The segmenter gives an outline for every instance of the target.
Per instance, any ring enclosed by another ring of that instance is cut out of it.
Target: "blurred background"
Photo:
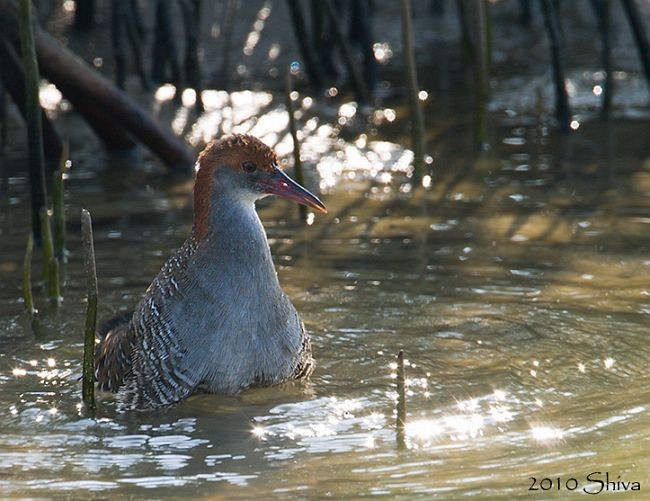
[[[555,478],[554,490],[598,490],[596,471],[631,482],[650,481],[647,316],[650,311],[650,198],[650,2],[643,0],[417,0],[222,0],[41,0],[33,2],[35,74],[21,37],[20,1],[0,0],[0,466],[0,491],[12,496],[250,497],[254,495],[307,497],[380,495],[447,499],[467,494],[489,499],[530,496],[531,479]],[[96,419],[87,418],[79,402],[86,290],[79,212],[86,207],[93,215],[101,318],[137,302],[164,262],[189,234],[192,225],[191,192],[195,156],[210,140],[232,132],[253,134],[277,150],[285,169],[324,199],[328,215],[305,213],[286,201],[265,199],[259,206],[281,281],[312,334],[317,370],[307,385],[250,391],[234,399],[202,394],[168,412],[119,415],[111,395],[99,395]],[[396,354],[402,348],[406,355],[406,430],[396,431]],[[31,281],[37,314],[26,313],[23,279],[26,243],[34,233]],[[50,258],[40,224],[51,219],[55,253]],[[41,109],[27,105],[32,81]],[[28,131],[42,131],[41,145]]]

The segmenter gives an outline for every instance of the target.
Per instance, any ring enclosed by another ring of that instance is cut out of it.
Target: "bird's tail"
[[[101,342],[104,340],[109,332],[121,326],[129,323],[133,315],[134,311],[132,310],[125,310],[117,313],[111,317],[104,319],[96,329],[96,339]]]
[[[116,392],[123,383],[125,376],[130,369],[131,363],[131,333],[130,322],[134,311],[122,311],[103,321],[96,330],[95,361],[95,376],[100,390]]]

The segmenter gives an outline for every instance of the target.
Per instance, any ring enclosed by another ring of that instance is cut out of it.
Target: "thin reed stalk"
[[[306,73],[313,88],[317,93],[323,88],[323,80],[320,68],[316,61],[312,48],[305,24],[302,6],[300,0],[286,0],[298,47],[299,52],[305,68]]]
[[[95,8],[95,0],[83,0],[75,2],[75,8],[74,29],[80,31],[87,31],[94,26]]]
[[[60,284],[59,279],[60,274],[59,269],[59,262],[57,258],[53,256],[49,261],[48,267],[47,288],[48,297],[52,305],[57,306],[60,304],[61,300]]]
[[[111,5],[111,36],[114,64],[114,76],[116,85],[121,89],[124,89],[126,77],[126,59],[124,43],[123,41],[125,24],[124,20],[126,15],[125,9],[129,6],[122,0],[112,0]]]
[[[598,21],[598,28],[600,33],[601,43],[601,54],[603,69],[605,76],[602,86],[601,109],[601,115],[606,118],[610,112],[613,87],[613,76],[611,66],[611,4],[610,0],[591,0],[591,4]]]
[[[368,92],[367,87],[359,70],[359,67],[352,54],[352,50],[346,39],[341,26],[340,20],[332,3],[331,0],[325,0],[323,4],[328,14],[335,40],[338,45],[355,93],[359,102],[368,102]]]
[[[200,18],[201,16],[201,0],[181,0],[180,3],[184,27],[185,37],[185,55],[184,59],[185,81],[196,93],[195,106],[196,110],[200,113],[204,111],[204,105],[202,99],[202,93],[201,76],[202,72],[198,55],[199,51]]]
[[[143,91],[149,91],[151,87],[147,73],[144,64],[144,59],[142,54],[143,36],[143,32],[141,27],[139,27],[140,17],[137,4],[130,1],[124,13],[123,21],[125,24],[127,38],[130,44],[133,57],[133,61],[140,81],[141,87]]]
[[[238,6],[237,0],[226,0],[225,11],[221,25],[222,49],[221,56],[220,75],[222,79],[224,89],[229,90],[230,88],[231,62],[230,52],[231,53],[233,29],[237,12]]]
[[[286,100],[286,105],[289,118],[289,128],[293,143],[294,173],[296,180],[299,184],[304,186],[304,179],[301,159],[300,156],[300,145],[297,131],[297,127],[295,117],[295,111],[291,94],[293,90],[293,82],[291,70],[289,69],[287,73],[286,82],[286,90],[285,94]],[[305,222],[307,219],[307,207],[298,203],[299,215],[301,222]]]
[[[493,35],[492,18],[490,10],[490,0],[483,0],[484,23],[483,29],[485,30],[487,67],[488,73],[489,73],[492,67],[493,41]]]
[[[42,208],[41,213],[41,221],[43,249],[43,275],[46,286],[47,296],[53,304],[58,304],[61,296],[60,294],[59,273],[58,261],[54,255],[54,249],[51,226],[50,216],[46,208]]]
[[[644,27],[643,21],[644,17],[634,0],[622,0],[624,10],[629,23],[631,27],[634,38],[638,51],[640,60],[645,74],[646,80],[650,91],[650,41]]]
[[[398,395],[397,406],[396,431],[396,438],[398,450],[406,448],[405,434],[406,420],[406,379],[404,361],[404,354],[402,350],[400,350],[397,356],[397,391]]]
[[[41,238],[41,227],[40,216],[41,210],[46,204],[46,190],[41,110],[39,100],[39,71],[34,42],[32,10],[31,0],[20,0],[19,22],[22,58],[25,75],[25,88],[26,99],[25,114],[27,126],[28,164],[30,187],[33,232],[35,241],[38,245]]]
[[[1,77],[0,80],[0,147],[5,147],[7,143],[7,132],[8,128],[7,119],[8,119],[7,112],[7,93],[5,89],[5,85]]]
[[[407,91],[411,114],[411,129],[412,147],[414,155],[413,164],[413,183],[419,183],[424,173],[424,119],[418,95],[419,91],[413,46],[411,0],[400,0],[402,29],[402,38],[407,85]]]
[[[88,210],[82,209],[81,217],[82,237],[82,246],[84,250],[84,257],[87,282],[87,305],[84,338],[83,370],[82,379],[82,398],[86,408],[92,412],[96,409],[94,377],[94,357],[98,296],[97,279],[91,214]]]
[[[490,61],[490,21],[485,0],[476,1],[473,7],[475,10],[473,18],[474,18],[476,30],[476,41],[474,53],[475,83],[476,87],[475,92],[475,121],[474,134],[476,146],[480,149],[484,149],[487,144],[487,121],[486,110],[488,90],[488,74]]]
[[[611,66],[611,4],[610,0],[591,0],[591,5],[598,22],[598,28],[600,35],[602,66],[605,77],[602,84],[601,103],[601,117],[606,118],[610,113],[613,85],[613,78]]]
[[[53,208],[54,230],[54,254],[63,264],[67,259],[65,245],[65,215],[64,192],[64,181],[63,177],[67,162],[69,158],[69,147],[67,142],[63,144],[63,149],[58,169],[53,174],[53,187],[52,192]]]
[[[33,318],[37,311],[34,306],[31,279],[33,248],[34,242],[33,235],[31,232],[28,237],[24,259],[23,274],[23,294],[25,309],[29,316]]]
[[[172,16],[171,11],[172,8],[170,0],[157,0],[155,8],[155,24],[152,60],[153,61],[152,72],[152,78],[154,82],[159,83],[170,82],[178,87],[182,84],[181,68],[180,64],[171,21]],[[170,76],[167,78],[167,69],[168,65],[170,70]],[[177,88],[177,95],[181,91]]]
[[[556,101],[556,116],[561,128],[563,132],[570,132],[570,125],[571,113],[568,94],[565,83],[564,70],[560,44],[560,23],[558,14],[555,3],[551,0],[541,0],[542,9],[546,30],[548,35],[550,48]]]

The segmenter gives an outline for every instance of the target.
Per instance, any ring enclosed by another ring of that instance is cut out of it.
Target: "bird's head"
[[[321,212],[327,212],[325,206],[318,198],[292,179],[280,169],[276,156],[272,149],[253,136],[240,134],[233,134],[212,142],[200,153],[196,166],[196,176],[194,190],[195,229],[200,240],[207,232],[210,211],[214,204],[216,197],[227,197],[232,200],[254,201],[270,194],[275,194],[294,201]]]

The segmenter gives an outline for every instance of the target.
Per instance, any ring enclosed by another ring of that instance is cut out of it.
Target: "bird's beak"
[[[325,205],[314,195],[292,179],[277,166],[274,164],[272,173],[267,177],[260,181],[266,193],[278,195],[297,202],[320,212],[327,213]]]

